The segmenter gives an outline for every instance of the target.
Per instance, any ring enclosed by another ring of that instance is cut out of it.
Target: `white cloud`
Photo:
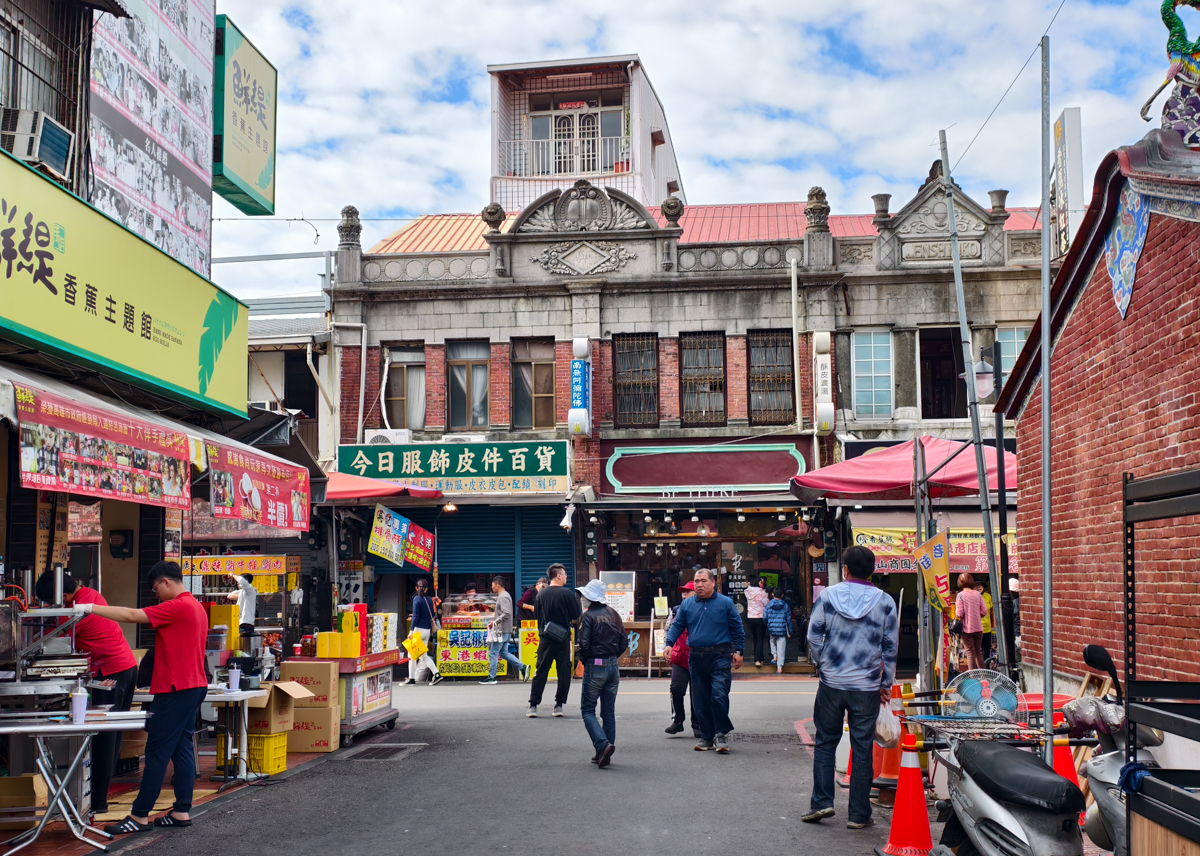
[[[489,112],[486,64],[625,53],[639,53],[665,107],[689,203],[802,200],[813,183],[826,187],[834,213],[870,213],[872,193],[892,192],[894,208],[912,196],[937,154],[937,130],[948,126],[952,161],[957,160],[1043,32],[1058,3],[1050,0],[968,3],[946,0],[802,2],[633,2],[510,2],[366,3],[341,1],[222,0],[217,11],[228,14],[280,70],[277,217],[312,217],[321,237],[314,248],[312,228],[300,223],[219,220],[214,226],[214,256],[332,249],[337,245],[336,220],[342,205],[355,204],[366,217],[479,210],[488,202]],[[1166,34],[1155,3],[1099,4],[1067,0],[1052,30],[1052,116],[1068,105],[1082,107],[1086,185],[1104,152],[1139,139],[1148,129],[1136,111],[1163,78]],[[1036,56],[955,172],[967,192],[984,202],[988,188],[1007,187],[1011,206],[1036,205],[1040,181],[1039,60]],[[242,296],[313,292],[322,263],[216,265],[214,278]],[[403,225],[400,220],[366,221],[362,239],[367,246]],[[244,217],[218,197],[214,217]]]

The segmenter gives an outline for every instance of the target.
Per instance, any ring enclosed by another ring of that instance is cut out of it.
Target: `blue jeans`
[[[729,717],[729,695],[731,680],[732,655],[728,652],[702,652],[692,649],[689,664],[692,698],[698,726],[703,740],[712,741],[716,734],[726,734],[734,729]]]
[[[509,651],[509,642],[506,638],[501,641],[489,643],[489,668],[488,679],[495,679],[498,669],[501,656],[511,666],[516,669],[518,677],[523,664],[520,660]]]
[[[582,684],[580,708],[583,721],[595,749],[599,750],[607,744],[615,745],[616,737],[615,706],[619,684],[618,657],[602,659],[603,665],[595,665],[595,660],[585,661],[584,674]],[[597,700],[600,704],[603,726],[596,715]]]
[[[172,781],[175,798],[172,810],[182,813],[190,812],[195,776],[195,759],[192,738],[200,707],[207,692],[206,686],[172,692],[155,694],[150,704],[151,715],[146,724],[147,738],[144,769],[140,788],[130,813],[137,817],[146,817],[151,813],[162,789],[167,762],[171,762],[174,770]]]
[[[810,807],[814,810],[834,807],[835,753],[841,738],[843,718],[848,714],[850,739],[852,752],[849,797],[849,821],[862,822],[871,818],[871,808],[869,797],[873,776],[873,759],[872,744],[876,720],[880,707],[880,695],[878,691],[864,692],[834,689],[821,682],[815,699],[814,722],[816,729],[813,772],[814,784]]]

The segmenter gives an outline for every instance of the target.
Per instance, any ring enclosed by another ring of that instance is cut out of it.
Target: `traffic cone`
[[[888,843],[882,847],[875,848],[877,856],[928,856],[932,847],[932,837],[921,774],[915,735],[905,734],[903,738],[902,758]]]
[[[848,761],[847,768],[844,778],[838,780],[837,784],[844,789],[848,789],[852,772],[852,757],[853,753],[851,751],[851,756]]]

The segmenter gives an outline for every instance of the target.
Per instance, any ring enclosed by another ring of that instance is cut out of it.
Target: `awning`
[[[421,499],[439,499],[444,496],[441,490],[421,487],[372,478],[363,477],[348,473],[330,472],[326,488],[326,502],[349,502],[354,500],[406,496]]]
[[[791,484],[791,492],[806,503],[822,497],[898,500],[913,499],[915,441],[910,441],[795,477]],[[933,437],[922,437],[926,473],[930,473],[957,451],[963,450],[929,480],[930,495],[935,498],[979,494],[979,483],[974,454],[965,443]],[[997,460],[995,447],[983,446],[989,492],[997,489]],[[1017,483],[1016,455],[1005,454],[1005,476],[1006,490],[1016,493]]]
[[[189,508],[194,474],[208,473],[214,515],[249,520],[272,528],[308,530],[311,494],[309,470],[237,440],[88,392],[54,378],[0,363],[0,416],[19,431],[21,483],[27,487],[174,508]]]

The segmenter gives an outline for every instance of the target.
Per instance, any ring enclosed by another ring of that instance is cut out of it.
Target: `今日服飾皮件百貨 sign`
[[[566,441],[548,440],[521,442],[436,443],[403,445],[345,445],[338,448],[338,471],[373,478],[438,489],[447,494],[504,493],[545,493],[566,492],[569,480],[568,445]]]

